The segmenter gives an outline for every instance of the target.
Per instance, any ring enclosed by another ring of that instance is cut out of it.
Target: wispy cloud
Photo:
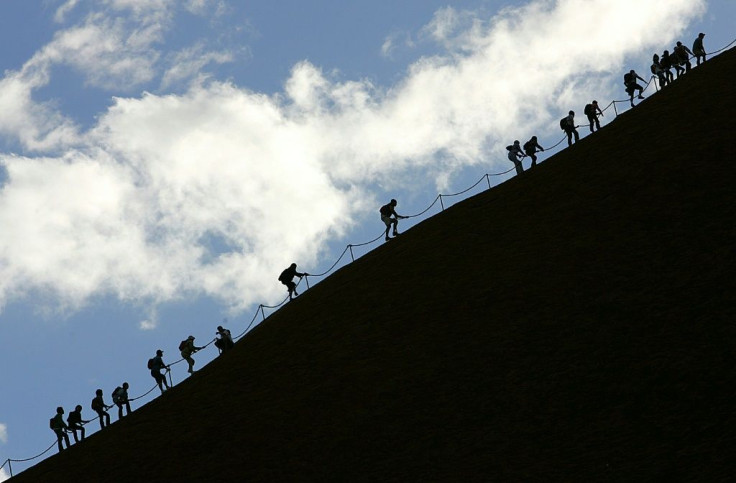
[[[8,440],[7,425],[3,423],[0,423],[0,442],[5,443],[7,443]]]
[[[0,226],[5,227],[0,247],[0,303],[41,291],[52,294],[56,304],[71,311],[82,306],[93,296],[106,293],[127,301],[154,304],[193,295],[209,295],[236,309],[282,295],[282,287],[270,282],[286,262],[296,260],[305,268],[316,263],[330,241],[345,235],[365,213],[374,211],[376,186],[391,189],[445,182],[460,168],[484,162],[515,137],[553,128],[552,118],[589,98],[610,95],[626,58],[671,41],[704,7],[704,1],[672,0],[666,10],[633,0],[533,2],[490,18],[445,7],[422,32],[443,49],[410,65],[404,78],[394,86],[376,86],[365,80],[344,80],[306,61],[294,66],[281,92],[270,97],[226,81],[197,82],[182,94],[145,94],[139,97],[118,97],[90,131],[78,134],[61,113],[45,118],[54,109],[33,104],[29,96],[49,72],[9,74],[0,85],[0,107],[16,81],[27,103],[15,109],[22,112],[44,109],[27,120],[35,131],[25,142],[40,149],[52,144],[50,136],[75,138],[74,148],[43,156],[0,156],[9,176],[0,194]],[[169,70],[170,80],[195,73],[207,62],[218,62],[204,48],[190,55],[182,51],[182,74]],[[49,58],[82,33],[61,35],[37,56]],[[139,13],[151,2],[111,0],[107,3]],[[127,53],[129,37],[122,36],[110,49]],[[0,116],[0,130],[17,133],[21,126],[3,125]],[[155,317],[140,325],[144,328],[155,327]],[[139,45],[151,46],[155,34]],[[415,173],[427,173],[424,183]],[[169,2],[152,2],[164,9]],[[123,68],[113,75],[126,77]]]

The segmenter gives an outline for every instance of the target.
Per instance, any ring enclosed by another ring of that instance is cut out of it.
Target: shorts
[[[381,215],[381,219],[387,227],[389,227],[395,223],[397,221],[389,216]]]

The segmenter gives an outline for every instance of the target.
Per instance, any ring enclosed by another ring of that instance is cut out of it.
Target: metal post
[[[308,275],[306,275],[304,276],[307,286],[308,290],[310,288],[309,285],[308,279]]]
[[[486,177],[489,189],[491,189],[491,183],[490,185],[489,175],[487,174],[485,174],[485,178]]]
[[[443,212],[445,208],[444,207],[442,200],[442,195],[440,194],[438,195],[442,210]]]
[[[172,388],[173,386],[173,382],[171,374],[171,370],[169,369],[168,368],[169,382],[169,387]]]
[[[349,249],[352,262],[356,261],[354,259],[354,255],[352,249],[352,245],[348,245],[348,247]]]
[[[263,305],[261,305],[263,304],[259,305],[259,308],[262,314],[263,321],[265,321],[265,311],[263,309]]]
[[[618,113],[616,107],[616,101],[613,101],[612,103],[614,110],[616,116],[618,116]]]
[[[7,460],[9,472],[11,477],[13,476],[11,461],[10,459]]]

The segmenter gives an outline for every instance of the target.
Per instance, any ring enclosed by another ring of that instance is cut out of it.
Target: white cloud
[[[703,1],[670,1],[667,11],[631,0],[536,2],[489,19],[445,7],[423,32],[447,49],[444,54],[423,58],[411,65],[403,81],[387,89],[363,81],[342,80],[305,61],[294,66],[282,93],[268,97],[226,82],[200,82],[181,95],[146,94],[136,98],[119,97],[91,131],[78,135],[75,149],[44,157],[0,156],[9,177],[0,194],[0,225],[5,228],[0,244],[0,304],[43,290],[61,307],[73,311],[98,294],[111,294],[123,300],[153,305],[203,293],[237,309],[284,294],[273,276],[294,259],[306,268],[315,265],[327,242],[343,235],[375,203],[371,196],[376,183],[384,187],[419,186],[417,171],[444,184],[457,169],[486,161],[511,139],[555,128],[553,118],[594,95],[600,99],[609,94],[627,55],[640,56],[645,49],[660,49],[703,9]],[[83,34],[94,37],[96,22],[59,37],[39,57],[74,51],[89,59],[105,58]],[[189,76],[216,59],[198,47],[181,53],[182,70],[169,72],[169,82]],[[38,113],[31,121],[37,146],[51,135],[73,137],[62,115],[45,122]],[[30,63],[16,82],[27,100],[48,73]],[[117,0],[116,7],[143,10],[150,3]],[[0,89],[0,101],[24,113],[40,106],[12,104]],[[156,326],[155,312],[139,326],[148,330]],[[4,132],[21,129],[10,124]],[[169,2],[153,2],[163,9]],[[2,80],[12,86],[13,76]],[[113,40],[119,46],[130,40]]]
[[[6,471],[5,468],[1,468],[3,469],[0,469],[0,482],[2,482],[7,480],[11,477],[10,476]]]
[[[221,64],[233,62],[236,58],[236,54],[230,51],[221,51],[217,52],[209,51],[205,51],[205,47],[203,43],[198,44],[178,52],[171,56],[170,66],[162,77],[161,88],[165,89],[172,85],[180,81],[200,76],[205,66],[209,64]]]
[[[3,423],[0,423],[0,442],[5,443],[7,443],[8,439],[7,429],[7,425]]]
[[[54,21],[58,23],[63,23],[65,20],[67,14],[74,9],[78,2],[78,0],[67,0],[64,4],[57,9],[54,16]]]

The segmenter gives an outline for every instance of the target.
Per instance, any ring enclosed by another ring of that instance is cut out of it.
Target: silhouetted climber
[[[536,165],[537,158],[535,154],[539,151],[544,151],[544,148],[539,145],[536,136],[532,136],[531,139],[526,142],[523,146],[526,155],[530,157],[532,161],[531,163],[531,167],[537,166]]]
[[[67,424],[63,420],[64,409],[58,406],[56,415],[50,419],[50,427],[55,433],[57,437],[57,441],[59,452],[63,451],[62,440],[66,442],[67,450],[70,446],[70,442],[68,436],[66,432],[68,428]]]
[[[220,337],[215,340],[215,346],[223,353],[229,350],[234,347],[234,343],[232,338],[231,333],[228,329],[223,328],[222,326],[218,326],[216,334]]]
[[[650,67],[652,74],[656,75],[659,81],[660,87],[665,87],[668,83],[668,78],[660,62],[660,57],[655,53],[653,56],[653,61]]]
[[[83,426],[84,423],[88,423],[90,421],[83,420],[81,415],[82,407],[81,405],[77,405],[74,411],[70,412],[67,419],[68,424],[68,428],[72,433],[76,444],[80,441],[77,435],[77,431],[80,431],[81,436],[81,440],[85,440],[85,430]]]
[[[166,369],[168,372],[169,368],[162,360],[163,350],[157,350],[154,358],[149,359],[148,364],[148,368],[150,369],[152,377],[155,379],[158,386],[162,394],[164,393],[164,385],[167,389],[171,389],[170,388],[166,380],[165,375],[161,374],[161,370]]]
[[[692,66],[689,60],[689,57],[694,55],[693,52],[679,41],[678,41],[675,46],[673,50],[673,54],[677,60],[675,67],[679,76],[680,73],[682,73],[682,65],[684,65],[686,73],[690,71]],[[678,70],[678,65],[680,67]]]
[[[576,129],[574,118],[575,113],[571,110],[568,115],[560,120],[560,125],[561,129],[565,132],[567,136],[568,146],[572,146],[573,135],[576,143],[579,141],[579,134]]]
[[[189,335],[188,338],[180,343],[179,348],[182,358],[187,361],[188,365],[188,370],[186,371],[190,374],[194,373],[193,368],[195,362],[191,356],[194,353],[202,349],[204,347],[198,347],[194,345],[195,336]]]
[[[701,60],[701,56],[704,63],[706,60],[706,54],[705,49],[703,43],[703,39],[705,35],[702,31],[694,41],[692,48],[693,55],[696,57],[696,62],[699,67]]]
[[[593,100],[590,104],[587,104],[584,108],[584,113],[587,117],[589,123],[590,133],[594,132],[594,127],[599,130],[600,128],[600,123],[598,119],[598,115],[603,116],[603,112],[601,110],[598,105],[597,100]]]
[[[385,237],[386,241],[390,240],[389,233],[391,226],[393,226],[393,233],[394,237],[399,235],[397,228],[398,220],[408,218],[407,216],[403,216],[396,213],[395,208],[398,202],[394,199],[391,199],[389,203],[381,207],[379,211],[381,216],[381,220],[386,224]]]
[[[96,397],[92,399],[91,405],[91,409],[95,411],[98,415],[101,429],[103,429],[110,424],[110,416],[106,410],[113,406],[105,405],[103,398],[103,391],[99,388],[96,392]]]
[[[118,407],[118,420],[122,419],[123,415],[123,408],[125,407],[127,416],[131,411],[128,393],[129,384],[125,382],[120,386],[116,387],[112,394],[113,403]]]
[[[506,147],[508,153],[507,155],[509,160],[514,163],[517,175],[521,175],[524,171],[522,162],[521,161],[525,155],[523,151],[519,141],[515,140],[513,144]]]
[[[282,271],[278,278],[279,281],[287,287],[289,299],[291,301],[293,296],[297,296],[299,295],[296,289],[296,284],[293,280],[295,276],[299,277],[301,279],[304,275],[308,276],[309,274],[305,272],[304,273],[300,273],[296,271],[297,263],[292,263],[289,267]]]
[[[661,58],[659,63],[664,72],[667,79],[667,83],[670,84],[674,81],[674,76],[671,70],[673,66],[674,60],[672,56],[670,55],[668,50],[664,50]]]
[[[636,81],[638,79],[643,82],[647,81],[641,77],[633,69],[624,75],[624,82],[626,89],[627,94],[629,94],[631,106],[634,107],[634,102],[633,100],[635,91],[639,91],[638,98],[640,99],[644,99],[644,96],[642,95],[643,89]]]

